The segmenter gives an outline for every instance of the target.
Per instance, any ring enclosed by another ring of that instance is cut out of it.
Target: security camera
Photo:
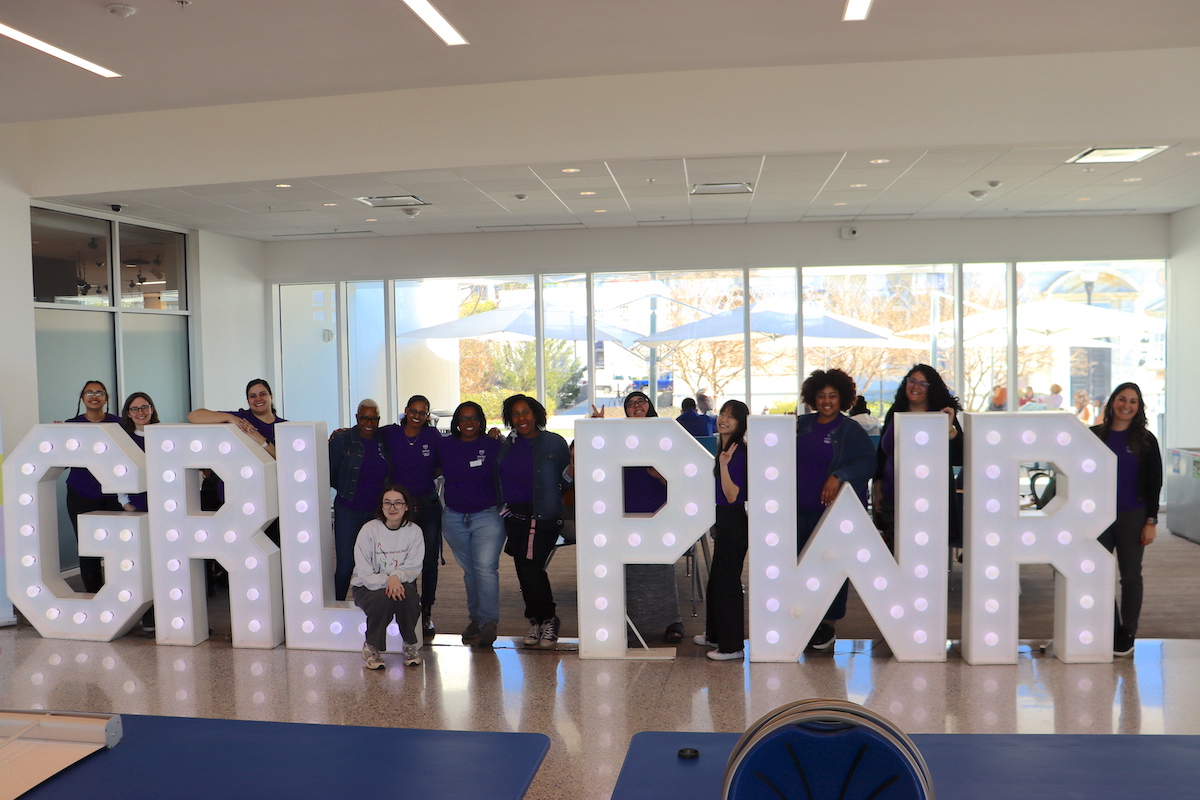
[[[527,197],[528,195],[523,193],[515,194],[515,198],[519,201],[523,201],[528,198]]]
[[[404,208],[403,213],[410,218],[415,217],[420,214],[420,209],[414,208]]]
[[[110,207],[114,213],[119,213],[123,210],[124,206],[121,204],[112,204]]]

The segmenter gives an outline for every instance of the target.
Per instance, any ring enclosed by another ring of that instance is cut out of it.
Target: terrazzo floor
[[[527,796],[531,798],[609,799],[631,737],[642,730],[737,732],[783,702],[813,696],[855,700],[885,715],[909,733],[1071,733],[1200,734],[1200,640],[1139,640],[1134,658],[1096,665],[1066,665],[1030,646],[1023,646],[1016,666],[968,666],[952,645],[945,664],[901,664],[888,657],[886,646],[866,640],[839,640],[833,654],[806,655],[798,664],[717,663],[704,658],[704,649],[685,642],[673,661],[581,661],[564,641],[559,651],[527,650],[504,638],[493,652],[462,647],[456,636],[440,635],[422,650],[423,664],[406,668],[390,653],[386,670],[369,672],[357,653],[290,650],[236,650],[221,636],[195,647],[158,646],[138,631],[107,644],[42,639],[30,626],[0,628],[0,708],[70,710],[435,729],[545,732],[552,740],[550,751]]]

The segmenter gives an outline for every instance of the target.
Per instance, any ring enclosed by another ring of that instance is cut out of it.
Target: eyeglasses
[[[924,389],[928,389],[931,384],[927,381],[920,380],[914,377],[908,377],[906,380],[907,385]]]
[[[390,509],[395,509],[405,507],[408,505],[404,500],[393,501],[383,500],[382,503],[382,507]]]
[[[639,397],[635,397],[626,401],[626,405],[644,405],[649,406],[649,401],[645,398]]]
[[[381,417],[377,415],[376,416],[356,415],[358,421],[363,422],[380,422]]]
[[[411,409],[406,409],[406,413],[414,416],[423,417],[427,417],[431,414],[428,410],[423,411]]]
[[[100,391],[90,390],[84,392],[83,395],[86,398],[102,398],[108,396],[106,391]]]
[[[146,405],[134,406],[129,407],[129,412],[134,413],[145,413],[150,411],[152,407],[151,405],[147,404]]]

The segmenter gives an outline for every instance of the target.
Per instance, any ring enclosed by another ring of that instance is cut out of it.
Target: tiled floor
[[[386,671],[367,672],[358,654],[292,650],[233,650],[227,641],[211,640],[195,648],[158,646],[137,631],[110,645],[43,639],[30,627],[0,629],[0,706],[417,728],[544,732],[553,742],[529,798],[608,799],[632,734],[645,730],[740,731],[769,710],[789,700],[813,696],[851,699],[886,715],[909,733],[1200,733],[1200,641],[1140,640],[1134,658],[1099,665],[1068,665],[1025,647],[1016,666],[968,666],[952,648],[946,663],[904,665],[873,651],[871,641],[839,641],[834,654],[808,656],[799,664],[714,663],[703,657],[703,649],[686,642],[673,661],[582,661],[572,651],[526,651],[503,641],[494,652],[467,649],[445,635],[423,650],[424,664],[404,669],[392,653]]]

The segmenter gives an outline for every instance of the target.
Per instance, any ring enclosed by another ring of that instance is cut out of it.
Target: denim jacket
[[[364,454],[363,441],[355,426],[334,433],[329,443],[330,475],[330,483],[337,493],[337,498],[347,504],[353,500],[358,487],[359,474]],[[375,440],[378,444],[380,454],[391,468],[391,456],[387,444],[377,436]]]
[[[875,469],[875,450],[867,433],[858,423],[847,417],[830,435],[833,452],[830,474],[835,475],[844,482],[849,482],[865,507],[867,500],[867,482],[873,476]],[[818,415],[811,413],[799,417],[797,421],[797,437],[811,432]]]
[[[566,442],[560,435],[543,430],[533,443],[535,469],[533,491],[533,518],[553,520],[562,519],[564,511],[561,487],[572,485],[573,481],[564,474],[570,463],[570,453]],[[504,468],[504,459],[512,445],[515,434],[510,434],[502,443],[496,463],[497,487],[497,496],[503,500],[503,491],[498,477]]]

